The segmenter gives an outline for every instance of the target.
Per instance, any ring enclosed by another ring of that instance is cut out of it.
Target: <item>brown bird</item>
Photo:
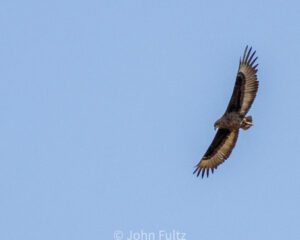
[[[222,117],[215,122],[214,129],[218,128],[217,132],[210,146],[200,161],[196,166],[194,173],[196,173],[198,177],[202,171],[202,179],[206,172],[207,178],[209,175],[209,170],[213,173],[215,169],[229,157],[236,143],[240,128],[247,131],[252,125],[252,117],[246,115],[255,99],[259,84],[257,80],[257,68],[258,64],[254,65],[258,57],[254,58],[256,51],[252,52],[252,46],[249,50],[247,45],[243,56],[239,63],[239,67],[232,95],[230,101],[226,110]]]

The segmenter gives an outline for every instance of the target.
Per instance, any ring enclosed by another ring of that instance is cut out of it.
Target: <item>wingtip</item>
[[[193,172],[194,175],[195,173],[197,178],[198,177],[201,175],[202,180],[206,174],[207,179],[209,176],[210,170],[212,174],[214,173],[214,169],[218,168],[217,167],[213,168],[204,168],[197,166],[196,165],[196,169]]]
[[[246,54],[248,49],[248,45],[246,45],[246,48],[245,48],[242,60],[243,63],[245,60]]]
[[[253,65],[256,61],[258,58],[259,57],[256,57],[248,64],[253,67]]]
[[[203,178],[205,173],[205,169],[203,169],[202,172],[202,180]]]
[[[252,47],[250,47],[250,48],[247,52],[246,59],[245,57],[245,62],[248,62],[249,61],[249,57],[251,53]]]
[[[194,166],[197,168],[193,171],[193,174],[196,174],[196,177],[199,177],[200,173],[202,177],[203,178],[205,170],[205,168],[203,168],[198,165]],[[201,173],[202,171],[202,175]]]
[[[195,168],[196,168],[193,173],[194,174],[196,174],[196,177],[199,177],[200,174],[202,169],[199,165],[196,165]]]
[[[257,60],[258,58],[259,57],[255,56],[256,52],[255,50],[252,52],[253,49],[252,46],[246,45],[242,59],[242,61],[240,57],[240,61],[239,65],[244,64],[248,65],[252,67],[253,67],[253,66]],[[257,66],[256,64],[254,67],[254,69],[256,65]]]

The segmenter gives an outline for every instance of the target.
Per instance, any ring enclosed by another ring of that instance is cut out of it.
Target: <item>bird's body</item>
[[[214,125],[215,129],[218,128],[224,128],[230,130],[239,130],[239,128],[241,128],[245,130],[249,129],[252,125],[252,117],[250,116],[244,117],[239,114],[240,113],[233,112],[229,112],[231,113],[225,113],[221,118],[216,121]]]
[[[202,171],[202,178],[206,172],[208,177],[210,169],[213,173],[216,168],[228,158],[237,141],[240,127],[244,130],[249,129],[252,125],[252,116],[246,116],[255,98],[258,88],[258,83],[256,74],[257,72],[257,63],[255,66],[254,64],[258,57],[254,58],[255,52],[251,53],[252,48],[246,47],[243,57],[240,61],[239,67],[233,92],[230,101],[226,110],[222,117],[216,121],[214,125],[215,129],[218,128],[216,135],[208,149],[196,167],[195,174],[196,172],[198,177]]]
[[[219,120],[218,119],[214,125],[215,128],[223,128],[231,130],[238,130],[241,126],[243,119],[238,113],[234,112],[229,112],[231,113],[225,113]]]

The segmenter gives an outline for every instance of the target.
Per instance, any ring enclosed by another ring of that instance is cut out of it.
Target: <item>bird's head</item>
[[[215,130],[219,128],[220,126],[220,119],[218,120],[214,123],[214,128]]]

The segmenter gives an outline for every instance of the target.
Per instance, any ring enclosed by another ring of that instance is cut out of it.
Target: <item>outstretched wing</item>
[[[245,116],[252,104],[256,96],[259,84],[257,80],[257,68],[258,64],[254,65],[257,59],[257,57],[254,58],[256,52],[254,51],[252,54],[252,46],[248,51],[248,45],[245,49],[243,57],[240,61],[239,67],[234,88],[229,104],[227,108],[226,113],[231,112],[237,112],[241,114],[241,116]]]
[[[196,172],[198,177],[202,170],[202,179],[206,171],[207,176],[208,178],[210,168],[212,172],[212,174],[217,167],[217,166],[224,162],[229,156],[236,143],[238,136],[238,130],[232,131],[231,131],[227,129],[218,129],[218,130],[212,142],[204,156],[196,166],[196,170],[195,168],[194,175]]]

